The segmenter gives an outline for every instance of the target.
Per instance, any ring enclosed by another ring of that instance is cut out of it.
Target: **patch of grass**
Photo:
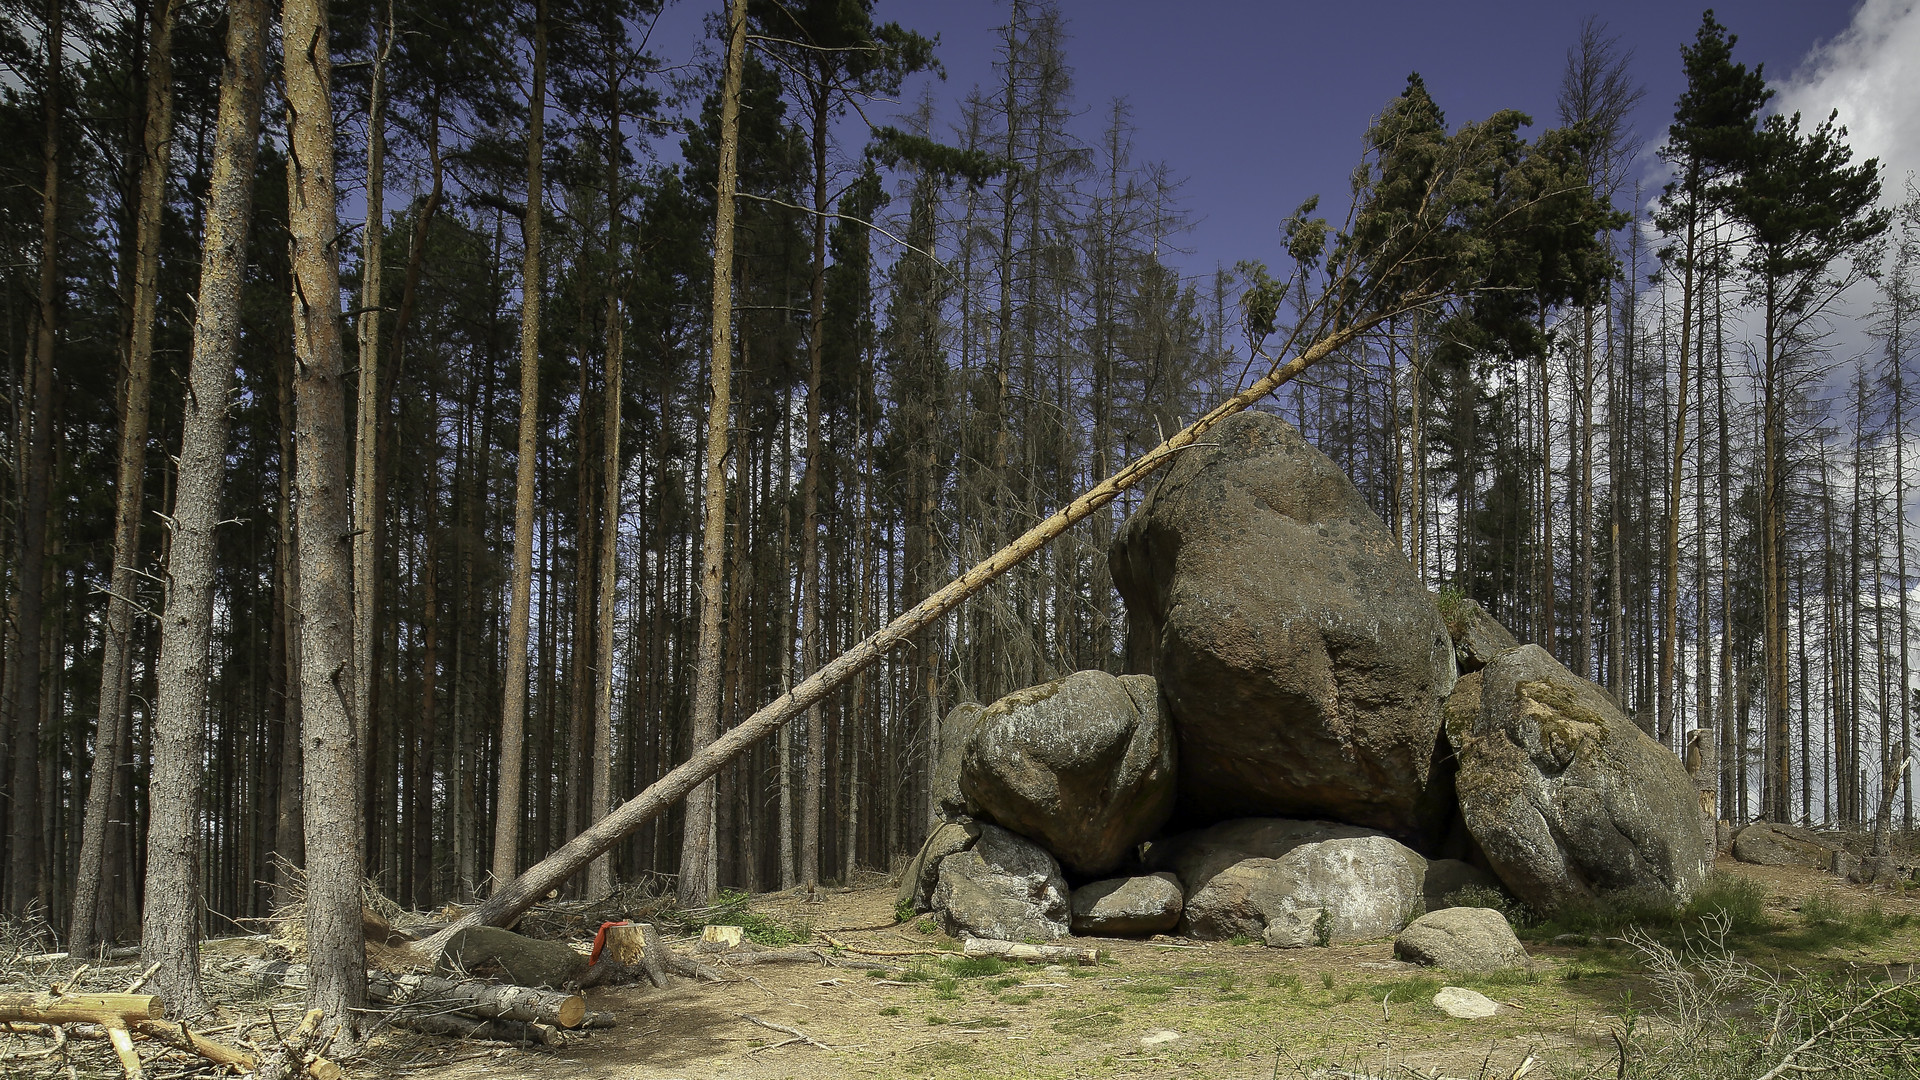
[[[901,1014],[903,1010],[898,1006],[886,1006],[877,1011],[880,1016],[897,1016]]]
[[[867,978],[875,980],[887,979],[890,973],[883,969],[876,968],[867,970],[865,974]]]
[[[1051,1025],[1051,1029],[1057,1033],[1073,1035],[1085,1034],[1089,1035],[1107,1031],[1123,1023],[1117,1011],[1103,1010],[1091,1013],[1084,1013],[1070,1009],[1054,1010],[1052,1015],[1059,1018]]]
[[[935,921],[929,918],[921,918],[914,923],[916,928],[920,933],[931,935],[939,932],[939,928]]]
[[[1000,1017],[988,1016],[983,1016],[969,1019],[954,1021],[954,1026],[964,1028],[1004,1028],[1010,1026],[1010,1022]]]
[[[1367,992],[1370,998],[1377,1001],[1391,997],[1392,1002],[1410,1002],[1430,999],[1442,986],[1441,980],[1434,975],[1418,974],[1395,980],[1375,983],[1368,987]]]
[[[917,915],[909,898],[901,898],[896,901],[894,912],[896,924],[903,924],[913,921]]]
[[[1244,947],[1264,943],[1260,940],[1245,934],[1236,934],[1228,940],[1227,944],[1238,947]]]
[[[1119,988],[1122,992],[1139,997],[1149,999],[1155,1003],[1164,1001],[1171,992],[1174,985],[1173,981],[1163,977],[1153,977],[1142,980],[1122,984]]]
[[[960,1000],[958,989],[958,980],[952,977],[943,977],[935,980],[933,984],[935,992],[935,1000]]]
[[[1770,929],[1771,923],[1765,912],[1765,890],[1759,883],[1751,879],[1723,871],[1713,871],[1703,887],[1686,908],[1683,917],[1685,922],[1692,923],[1713,915],[1726,920],[1730,934],[1751,935]]]
[[[721,890],[713,904],[700,913],[701,925],[727,925],[740,926],[749,940],[764,946],[775,948],[807,943],[813,936],[813,926],[810,921],[800,920],[790,921],[752,910],[750,894],[734,890]]]
[[[1330,971],[1323,971],[1321,975],[1321,985],[1324,990],[1330,991],[1335,987],[1336,981],[1334,974]]]
[[[926,1022],[930,1025],[946,1025],[950,1023],[947,1017],[937,1014],[929,1014],[926,1018]]]
[[[1000,997],[1000,1001],[1009,1005],[1026,1005],[1045,996],[1044,991],[1036,989],[1022,993],[1006,994]]]
[[[958,978],[975,978],[997,976],[1009,970],[1013,966],[997,957],[987,956],[963,957],[941,958],[940,962],[950,974]]]
[[[1022,981],[1018,976],[1007,976],[996,980],[990,985],[996,991],[1009,989],[1020,986]]]
[[[1270,988],[1284,988],[1296,993],[1301,992],[1302,984],[1298,973],[1293,972],[1269,974],[1265,977],[1265,984]]]
[[[1841,904],[1826,896],[1817,894],[1803,901],[1800,911],[1801,928],[1796,932],[1782,935],[1779,943],[1789,947],[1818,951],[1838,945],[1865,945],[1883,940],[1909,924],[1910,916],[1904,913],[1889,915],[1877,902],[1858,908]]]

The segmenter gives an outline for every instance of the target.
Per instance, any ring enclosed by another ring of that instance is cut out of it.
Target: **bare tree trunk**
[[[827,198],[826,181],[827,100],[831,87],[823,83],[813,84],[813,257],[810,289],[809,370],[801,502],[801,675],[810,674],[821,662],[820,622],[821,608],[818,538],[818,497],[820,462],[820,401],[823,373],[824,293]],[[802,795],[799,861],[800,882],[812,893],[819,881],[822,782],[825,760],[825,734],[821,710],[816,706],[808,711],[806,722],[807,746]]]
[[[199,809],[219,522],[229,434],[227,399],[238,357],[249,228],[263,95],[266,24],[265,0],[235,0],[229,6],[227,57],[222,79],[195,326],[167,568],[167,591],[159,653],[142,938],[142,963],[157,966],[152,985],[176,1016],[199,1015],[209,1008],[200,981],[201,896]]]
[[[1678,628],[1679,526],[1683,495],[1683,475],[1685,455],[1687,398],[1689,386],[1689,348],[1694,315],[1697,197],[1688,208],[1679,351],[1679,376],[1671,457],[1669,500],[1663,545],[1663,569],[1657,705],[1658,713],[1658,736],[1663,744],[1673,747],[1676,710],[1674,683]]]
[[[604,387],[602,524],[598,547],[598,628],[595,636],[595,671],[597,676],[590,764],[590,797],[589,824],[600,821],[610,807],[612,782],[613,666],[616,613],[621,480],[620,443],[624,317],[618,271],[610,268],[614,280],[609,285],[606,307],[607,332]],[[618,266],[619,243],[618,146],[609,140],[609,191],[610,219],[608,243],[613,265]],[[597,899],[610,895],[613,885],[610,856],[603,854],[589,866],[587,897]],[[611,129],[618,135],[617,117]]]
[[[734,209],[737,173],[739,103],[746,32],[746,0],[729,0],[727,11],[728,44],[722,105],[713,262],[710,397],[705,453],[700,580],[700,609],[691,728],[692,748],[689,763],[712,757],[718,731],[721,686],[723,587],[726,504],[726,474],[731,385],[731,336]],[[706,902],[713,889],[712,840],[715,788],[709,779],[732,754],[727,754],[696,781],[699,785],[687,804],[677,898],[683,907]],[[608,819],[603,819],[567,845],[605,832]],[[621,829],[611,834],[614,841],[629,830]]]
[[[387,105],[385,72],[395,33],[391,3],[381,29],[371,72],[367,141],[366,218],[364,229],[360,310],[357,317],[358,355],[352,497],[353,622],[355,673],[354,699],[371,715],[375,681],[380,563],[378,468],[380,418],[385,406],[379,354],[383,272],[385,119]]]
[[[48,0],[47,65],[45,73],[41,244],[33,358],[23,391],[21,458],[24,462],[20,509],[20,562],[17,573],[13,644],[6,674],[12,760],[5,909],[19,914],[43,903],[45,890],[40,770],[43,587],[46,553],[46,525],[52,462],[51,427],[58,277],[61,65],[64,36],[62,0]]]
[[[522,820],[522,784],[528,667],[528,636],[531,600],[531,571],[539,416],[539,342],[542,281],[541,232],[544,209],[543,132],[546,90],[547,0],[536,0],[533,81],[527,142],[528,191],[523,226],[522,319],[520,329],[520,408],[517,457],[512,582],[498,768],[492,877],[495,888],[513,879],[517,872]]]
[[[487,901],[420,945],[423,952],[436,956],[456,932],[475,925],[506,926],[538,900],[624,836],[657,817],[741,753],[825,698],[897,645],[938,620],[1004,573],[1021,563],[1067,529],[1109,505],[1120,494],[1148,477],[1226,418],[1246,409],[1407,306],[1331,331],[1291,361],[1275,365],[1263,377],[1126,466],[829,663],[721,737],[693,753],[689,759],[496,892]],[[723,196],[732,193],[723,165]],[[717,649],[708,658],[717,676]],[[731,0],[736,10],[745,0]]]
[[[354,697],[353,583],[342,359],[333,127],[330,94],[331,65],[325,0],[285,0],[282,17],[289,148],[289,226],[295,287],[292,302],[296,364],[296,509],[298,517],[306,860],[305,918],[311,973],[309,1004],[324,1011],[328,1028],[351,1042],[357,1038],[357,1010],[365,1000],[364,936],[361,929],[363,720]]]
[[[68,946],[73,955],[88,955],[95,945],[95,916],[103,863],[104,843],[127,730],[132,621],[144,486],[161,217],[169,164],[173,114],[171,45],[180,0],[163,0],[154,11],[148,55],[146,111],[137,218],[131,332],[119,451],[113,560],[102,645],[101,676],[93,769],[90,779]]]

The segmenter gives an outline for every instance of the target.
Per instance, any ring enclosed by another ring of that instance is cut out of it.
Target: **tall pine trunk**
[[[266,25],[265,0],[235,0],[229,6],[227,54],[221,86],[194,333],[167,568],[167,591],[159,652],[149,809],[148,852],[142,930],[142,963],[156,966],[152,986],[177,1016],[198,1015],[209,1006],[200,982],[200,832],[198,823],[218,537],[229,436],[228,395],[238,358],[249,229],[263,96]]]
[[[144,485],[162,208],[169,165],[173,115],[172,36],[181,0],[165,0],[154,10],[148,54],[147,87],[136,231],[131,334],[124,392],[116,496],[113,560],[102,645],[101,672],[94,759],[87,800],[68,947],[75,956],[89,954],[95,944],[95,920],[107,828],[127,732],[133,608]]]
[[[691,753],[698,757],[718,736],[722,666],[723,577],[726,510],[726,472],[731,386],[731,336],[734,214],[741,84],[746,32],[745,0],[729,0],[727,11],[728,42],[722,104],[713,254],[710,381],[711,396],[706,418],[698,636],[692,706]],[[716,787],[709,774],[687,797],[677,897],[683,907],[705,903],[712,891],[712,831]]]
[[[499,747],[492,878],[495,888],[515,878],[523,815],[523,765],[528,673],[528,640],[531,602],[531,574],[539,415],[539,343],[542,281],[541,232],[544,209],[543,168],[547,49],[547,0],[536,0],[533,80],[527,141],[527,198],[523,220],[522,316],[519,335],[520,397],[516,473],[511,605],[508,623],[504,693]]]
[[[296,500],[300,594],[303,773],[306,856],[305,922],[310,972],[309,1003],[325,1012],[327,1028],[349,1042],[357,1039],[357,1013],[365,998],[365,944],[360,918],[363,865],[362,763],[365,731],[354,692],[353,576],[341,318],[328,20],[325,0],[286,0],[282,16],[289,152],[289,225],[294,286],[292,301],[296,371]]]

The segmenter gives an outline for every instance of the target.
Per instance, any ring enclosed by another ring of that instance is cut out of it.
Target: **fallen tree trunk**
[[[693,755],[688,760],[512,880],[499,886],[484,903],[414,947],[429,958],[438,958],[455,932],[481,925],[504,927],[628,834],[656,818],[740,754],[818,702],[895,647],[958,607],[963,601],[1165,465],[1214,426],[1244,410],[1386,320],[1392,312],[1373,315],[1330,332],[1286,364],[1275,363],[1263,377],[1126,466],[832,661]]]
[[[165,1008],[157,996],[132,994],[55,994],[43,993],[0,993],[0,1021],[21,1021],[60,1024],[77,1022],[107,1025],[117,1023],[124,1027],[141,1021],[162,1019]]]
[[[1033,963],[1076,963],[1083,966],[1092,966],[1098,963],[1098,949],[1073,946],[1033,944],[992,939],[973,938],[966,941],[962,947],[965,956],[989,956],[1009,960]]]
[[[396,1018],[401,1025],[418,1032],[470,1040],[523,1044],[529,1043],[550,1047],[562,1045],[563,1037],[559,1028],[549,1024],[497,1019],[482,1019],[460,1014],[424,1013],[405,1010]]]
[[[458,981],[426,975],[392,975],[381,972],[369,972],[368,994],[371,999],[389,1005],[415,1005],[436,1004],[484,1018],[550,1024],[565,1028],[576,1028],[584,1021],[587,1011],[584,997],[510,985],[500,985],[475,981]]]

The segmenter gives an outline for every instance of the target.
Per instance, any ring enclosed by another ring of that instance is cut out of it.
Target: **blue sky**
[[[1132,107],[1136,160],[1165,162],[1184,183],[1181,197],[1195,224],[1181,242],[1191,253],[1176,258],[1190,274],[1245,258],[1280,261],[1277,224],[1302,198],[1319,192],[1324,212],[1336,217],[1346,204],[1346,183],[1369,119],[1418,69],[1453,124],[1513,106],[1550,125],[1567,51],[1587,15],[1597,15],[1634,55],[1634,71],[1647,91],[1634,128],[1649,147],[1660,139],[1682,85],[1679,50],[1695,33],[1704,5],[1644,2],[1593,4],[1494,2],[1459,3],[1059,0],[1070,33],[1065,52],[1073,72],[1079,136],[1097,140],[1112,98],[1125,97]],[[1920,90],[1903,55],[1920,23],[1912,0],[1865,0],[1864,4],[1799,0],[1752,0],[1714,5],[1717,17],[1739,36],[1736,57],[1764,65],[1788,106],[1813,111],[1843,105],[1843,123],[1863,100],[1890,106],[1889,93],[1909,99],[1892,112],[1920,113]],[[939,37],[946,82],[930,84],[949,121],[968,88],[993,82],[998,33],[1010,10],[1005,0],[878,0],[876,15]],[[689,57],[702,17],[720,5],[679,0],[664,15],[651,47],[670,64]],[[1882,78],[1863,82],[1858,73],[1878,66]]]

